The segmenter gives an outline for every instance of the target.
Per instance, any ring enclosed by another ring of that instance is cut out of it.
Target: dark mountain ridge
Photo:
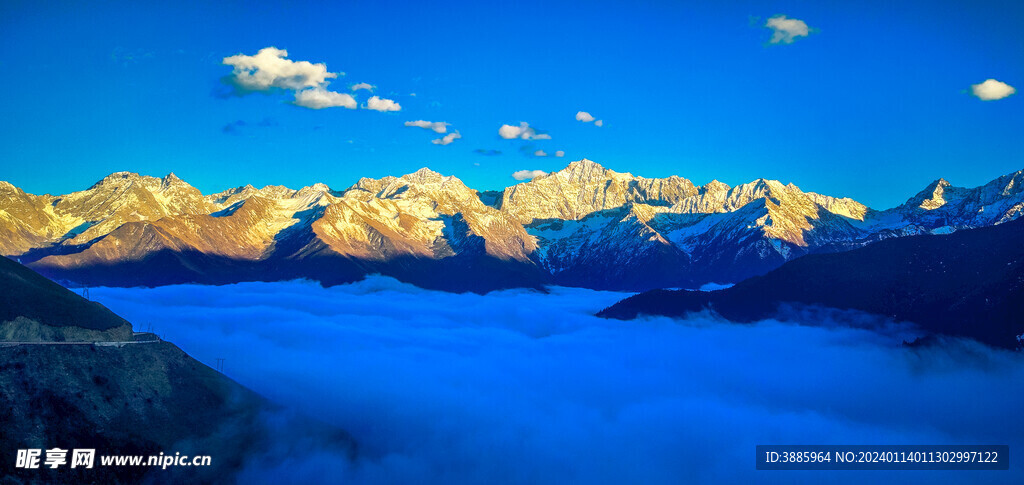
[[[730,288],[713,292],[656,290],[639,294],[621,301],[598,314],[605,318],[632,319],[641,315],[684,316],[690,313],[710,310],[730,320],[743,322],[780,317],[780,305],[789,304],[857,310],[901,321],[912,322],[932,333],[972,338],[995,347],[1014,348],[1019,345],[1016,336],[1024,332],[1024,220],[1019,219],[994,226],[959,231],[946,235],[923,235],[884,240],[862,248],[840,253],[807,255],[791,261],[764,275],[748,279]]]

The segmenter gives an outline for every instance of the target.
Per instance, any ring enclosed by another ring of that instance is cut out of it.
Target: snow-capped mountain
[[[710,281],[736,281],[765,271],[832,241],[857,239],[862,234],[850,224],[863,218],[867,208],[858,202],[799,191],[796,186],[763,179],[731,188],[717,180],[698,188],[685,178],[648,179],[610,171],[591,161],[572,162],[566,169],[506,189],[500,208],[517,216],[540,241],[540,262],[558,283],[607,288],[648,288],[670,286],[688,286]]]
[[[955,187],[943,179],[937,180],[903,204],[892,209],[869,213],[864,227],[868,232],[875,233],[890,231],[901,235],[912,233],[950,232],[959,229],[992,225],[1009,221],[1018,218],[1024,210],[1024,169],[998,178],[980,187],[966,188]]]
[[[329,284],[354,281],[369,273],[383,273],[424,286],[461,291],[554,284],[625,290],[695,286],[708,282],[732,282],[763,273],[803,254],[851,249],[882,239],[912,234],[937,233],[998,224],[1019,217],[1024,207],[1024,170],[972,189],[958,188],[941,179],[896,208],[877,212],[853,200],[802,191],[794,185],[762,179],[733,187],[715,180],[700,187],[682,177],[646,178],[609,170],[585,158],[556,172],[494,192],[480,193],[453,176],[444,176],[425,168],[400,177],[364,178],[342,191],[318,184],[295,190],[280,186],[243,186],[207,196],[172,174],[159,178],[121,172],[109,175],[86,190],[60,196],[28,194],[8,183],[0,181],[0,251],[51,277],[91,284],[150,285],[184,282],[214,283],[307,277]]]

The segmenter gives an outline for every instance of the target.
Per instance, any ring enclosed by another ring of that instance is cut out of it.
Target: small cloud
[[[564,151],[560,150],[558,151],[556,151],[554,155],[556,157],[564,157],[565,153]]]
[[[222,132],[228,134],[238,134],[240,128],[244,127],[247,123],[243,120],[238,120],[227,124],[222,127]]]
[[[599,119],[595,121],[595,117],[588,112],[583,111],[579,111],[576,115],[575,119],[585,123],[594,122],[595,126],[599,127],[603,126],[603,121]]]
[[[351,89],[353,92],[359,90],[363,89],[366,90],[371,91],[376,87],[367,83],[359,83],[351,86]]]
[[[320,87],[301,90],[296,92],[294,104],[300,106],[312,109],[319,109],[333,107],[344,107],[348,109],[354,109],[358,106],[356,100],[349,94],[330,91]]]
[[[478,155],[489,156],[495,156],[503,154],[501,151],[492,149],[483,149],[479,148],[472,151]]]
[[[544,176],[548,173],[540,170],[521,170],[513,173],[512,176],[515,179],[520,181],[525,180],[531,180],[534,178]]]
[[[451,143],[456,139],[462,138],[458,131],[456,131],[445,136],[441,138],[432,140],[431,143],[438,145],[447,145]]]
[[[576,114],[575,118],[577,121],[581,121],[587,123],[594,121],[595,118],[589,113],[584,111],[580,111]]]
[[[447,132],[447,128],[451,124],[444,122],[434,122],[422,120],[417,120],[415,121],[408,121],[404,123],[405,126],[410,127],[416,127],[433,130],[435,132],[441,134]]]
[[[269,118],[264,118],[258,122],[254,123],[250,123],[243,120],[237,120],[227,124],[222,127],[222,132],[228,134],[237,135],[243,133],[243,129],[247,127],[268,128],[277,126],[278,124],[274,119],[267,117]]]
[[[372,96],[367,102],[365,108],[382,112],[393,111],[400,111],[401,107],[399,103],[389,99]]]
[[[326,65],[322,63],[315,64],[305,61],[294,61],[287,59],[288,51],[271,47],[260,49],[255,56],[240,54],[223,58],[222,63],[233,67],[232,73],[227,80],[241,92],[267,91],[275,89],[303,90],[301,89],[323,87],[328,83],[327,79],[336,78],[338,74],[327,71]]]
[[[543,139],[551,139],[550,135],[543,133],[539,133],[526,122],[521,122],[519,126],[506,125],[502,125],[499,129],[498,133],[501,138],[508,139],[538,140]]]
[[[534,152],[534,156],[541,157],[546,157],[547,155],[547,153],[542,150],[537,150]]]
[[[111,60],[124,66],[137,63],[141,60],[154,58],[154,54],[140,49],[136,49],[130,51],[120,47],[115,47],[110,56]]]
[[[988,79],[981,83],[972,85],[972,94],[981,100],[986,101],[997,100],[1005,98],[1015,93],[1016,89],[1008,84],[992,79]]]
[[[788,18],[784,15],[777,15],[768,19],[764,26],[773,30],[773,35],[769,42],[773,44],[790,44],[798,37],[807,37],[811,31],[809,27],[804,21],[796,19]]]

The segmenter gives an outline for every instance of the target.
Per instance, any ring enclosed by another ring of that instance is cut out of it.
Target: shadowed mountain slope
[[[726,289],[712,292],[655,290],[630,297],[602,311],[598,315],[609,318],[631,319],[641,315],[684,316],[689,313],[711,310],[730,320],[744,322],[780,316],[780,305],[789,304],[856,310],[913,323],[930,332],[973,338],[996,347],[1013,348],[1018,345],[1016,337],[1024,332],[1024,221],[1020,219],[995,226],[960,231],[947,235],[925,235],[886,240],[862,248],[841,253],[808,255],[789,262],[762,276],[749,279]]]

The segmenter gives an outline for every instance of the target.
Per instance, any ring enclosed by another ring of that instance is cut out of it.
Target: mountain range
[[[931,335],[939,334],[971,338],[996,347],[1019,349],[1024,330],[1024,230],[1024,218],[1002,224],[960,231],[950,234],[932,234],[890,239],[846,252],[809,255],[786,263],[765,275],[750,278],[731,287],[715,291],[653,290],[627,298],[597,314],[605,318],[632,319],[642,315],[682,317],[692,313],[711,312],[734,322],[748,322],[773,318],[818,324],[842,316],[824,309],[850,310],[871,314],[892,322],[910,322]]]
[[[295,190],[281,186],[239,187],[206,196],[173,174],[159,178],[124,172],[110,174],[86,190],[64,195],[31,195],[5,181],[0,183],[0,252],[53,279],[90,285],[147,286],[191,282],[217,284],[251,280],[314,279],[328,285],[356,281],[370,273],[381,273],[428,288],[480,292],[509,287],[539,287],[549,284],[632,291],[671,287],[696,287],[708,282],[731,283],[766,273],[804,254],[844,251],[893,237],[941,233],[999,224],[1018,218],[1024,208],[1024,170],[1009,174],[976,188],[956,188],[940,178],[896,208],[879,211],[851,199],[801,191],[796,185],[761,179],[731,187],[715,180],[700,187],[683,177],[648,178],[615,172],[587,159],[570,163],[566,168],[498,191],[476,191],[458,179],[425,169],[399,177],[364,178],[342,191],[318,184]]]

